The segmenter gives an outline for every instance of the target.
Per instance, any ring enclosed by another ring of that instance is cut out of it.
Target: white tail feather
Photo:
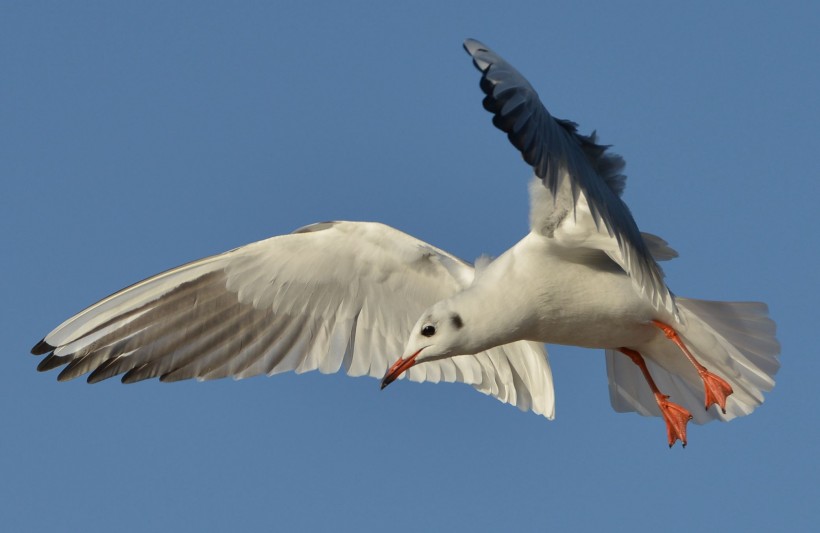
[[[774,376],[779,368],[780,346],[775,337],[775,324],[768,316],[767,305],[755,302],[720,302],[678,298],[677,303],[685,326],[678,326],[678,333],[692,353],[707,369],[728,381],[734,392],[728,397],[725,414],[715,405],[705,411],[703,384],[694,368],[676,346],[661,334],[650,343],[636,348],[644,357],[650,372],[660,390],[692,413],[694,422],[702,424],[714,420],[727,420],[749,414],[764,401],[763,393],[774,387]],[[621,412],[633,411],[648,416],[661,416],[654,397],[637,366],[627,357],[614,350],[606,350],[606,356],[611,400],[614,410]]]

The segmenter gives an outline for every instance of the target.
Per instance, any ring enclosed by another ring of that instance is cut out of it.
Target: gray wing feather
[[[678,252],[669,246],[667,241],[656,235],[646,232],[642,232],[641,234],[653,257],[657,261],[667,261],[678,257],[679,256]]]
[[[582,192],[587,199],[591,213],[596,225],[602,224],[616,240],[623,256],[629,273],[638,285],[646,291],[656,307],[668,309],[676,314],[674,302],[663,280],[663,275],[642,236],[627,206],[619,197],[625,187],[625,176],[621,173],[626,163],[620,156],[606,153],[607,146],[597,144],[594,131],[590,136],[579,135],[576,123],[552,117],[529,82],[513,67],[502,58],[480,42],[468,38],[463,45],[482,75],[480,86],[485,95],[483,102],[484,108],[493,114],[493,124],[506,133],[510,141],[521,153],[525,161],[533,167],[536,175],[555,198],[565,175],[569,178],[573,200]]]

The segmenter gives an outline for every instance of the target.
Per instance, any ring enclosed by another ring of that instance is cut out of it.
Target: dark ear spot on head
[[[463,326],[463,322],[459,314],[453,314],[452,316],[451,314],[451,319],[453,326],[457,329],[461,329]]]

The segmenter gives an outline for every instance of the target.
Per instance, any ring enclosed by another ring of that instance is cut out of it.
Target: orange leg
[[[628,348],[623,347],[618,350],[626,355],[639,367],[654,395],[663,417],[666,423],[669,446],[671,448],[677,440],[681,440],[683,447],[686,447],[687,442],[686,435],[686,426],[688,422],[692,417],[691,413],[683,407],[668,400],[669,396],[662,393],[658,388],[650,374],[643,358],[639,352]]]
[[[652,321],[654,325],[663,331],[665,335],[677,345],[696,369],[704,384],[705,394],[705,408],[707,409],[713,404],[717,404],[725,415],[726,412],[726,398],[733,393],[732,387],[724,380],[718,376],[710,372],[700,363],[695,358],[687,348],[678,334],[671,326],[658,321]]]

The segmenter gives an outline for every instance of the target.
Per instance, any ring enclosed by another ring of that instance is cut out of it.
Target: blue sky
[[[818,163],[820,8],[813,2],[745,3],[419,3],[195,2],[4,2],[0,6],[0,156],[4,363],[0,389],[0,529],[14,531],[272,530],[449,530],[627,529],[637,531],[807,529],[818,521],[820,431],[814,393],[820,365],[816,344]],[[377,380],[311,374],[204,383],[56,383],[56,374],[38,374],[29,348],[62,320],[123,286],[175,265],[326,219],[379,220],[468,259],[505,250],[526,232],[528,168],[481,108],[477,74],[460,45],[465,37],[483,40],[526,74],[552,113],[594,130],[628,160],[626,198],[641,229],[664,236],[682,256],[665,267],[670,285],[677,294],[701,298],[768,301],[783,349],[778,385],[752,417],[690,428],[688,449],[667,449],[662,420],[615,413],[609,405],[603,352],[551,346],[558,416],[554,422],[510,408],[463,385],[421,385],[402,382],[380,393]]]

